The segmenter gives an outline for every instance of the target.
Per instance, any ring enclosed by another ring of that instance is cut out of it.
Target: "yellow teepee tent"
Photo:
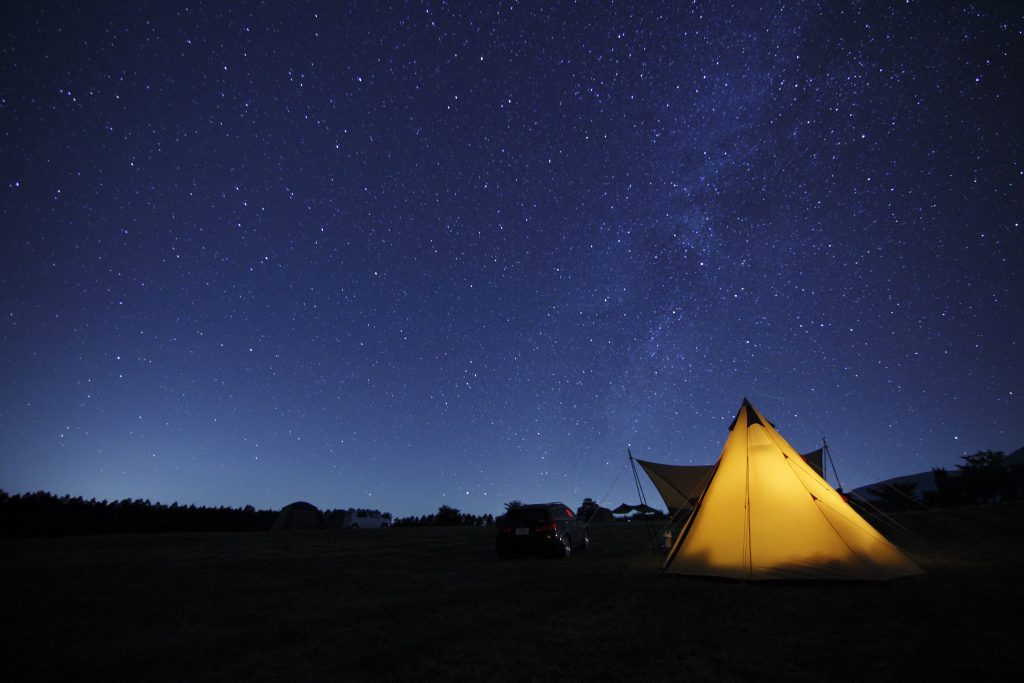
[[[711,479],[665,560],[664,569],[669,573],[724,577],[748,580],[883,580],[924,573],[914,562],[863,519],[833,488],[826,483],[745,398]]]

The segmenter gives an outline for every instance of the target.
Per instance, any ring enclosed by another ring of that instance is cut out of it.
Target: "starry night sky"
[[[444,503],[472,513],[499,512],[507,500],[636,501],[625,453],[676,464],[713,463],[745,395],[798,450],[812,450],[827,436],[845,488],[957,462],[960,454],[1024,447],[1022,342],[1024,23],[1019,3],[663,3],[322,3],[150,3],[3,4],[0,156],[3,160],[0,361],[0,487],[11,493],[38,490],[89,497],[276,508],[300,498],[322,507],[376,507],[401,515],[429,513]]]

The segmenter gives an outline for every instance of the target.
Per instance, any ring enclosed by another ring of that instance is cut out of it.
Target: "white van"
[[[387,528],[392,525],[392,518],[390,513],[382,513],[377,510],[355,509],[350,509],[343,511],[343,520],[342,525],[344,528],[357,529],[364,529]]]

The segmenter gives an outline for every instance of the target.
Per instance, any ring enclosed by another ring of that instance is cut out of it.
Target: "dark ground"
[[[910,533],[882,527],[924,567],[927,577],[880,584],[750,584],[660,575],[658,556],[647,549],[648,531],[641,525],[592,527],[593,548],[568,560],[497,560],[491,531],[484,528],[404,528],[359,532],[337,531],[274,533],[128,535],[0,541],[0,582],[2,675],[5,680],[237,680],[241,679],[606,681],[773,680],[1020,680],[1023,662],[1021,611],[1024,594],[1024,504],[904,514],[897,519]]]

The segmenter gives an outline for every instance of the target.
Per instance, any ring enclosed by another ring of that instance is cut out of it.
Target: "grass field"
[[[403,528],[375,531],[101,536],[0,542],[3,672],[4,680],[230,680],[253,679],[529,681],[852,680],[1020,680],[1023,662],[1021,612],[1024,593],[1024,505],[901,515],[898,520],[910,531],[889,534],[916,556],[928,576],[882,584],[752,584],[661,575],[644,526],[614,525],[592,528],[593,548],[568,560],[498,560],[493,553],[493,532],[485,528]]]

